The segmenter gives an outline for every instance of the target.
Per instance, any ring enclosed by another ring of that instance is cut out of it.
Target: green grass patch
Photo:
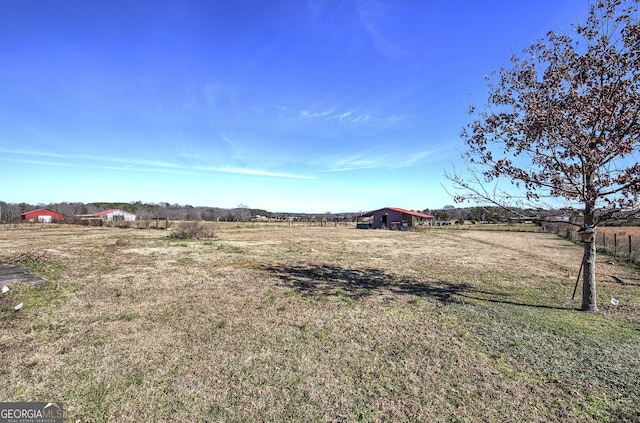
[[[44,309],[52,309],[61,303],[65,295],[73,293],[77,291],[82,287],[78,284],[62,285],[57,283],[45,282],[46,283],[20,286],[14,286],[11,292],[11,304],[14,305],[23,302],[22,312]],[[8,303],[9,299],[5,299],[4,303]],[[88,311],[85,306],[82,311]]]
[[[237,246],[226,244],[218,244],[215,249],[216,250],[222,252],[238,254],[245,252],[246,251],[242,248]]]
[[[28,268],[41,275],[50,281],[54,281],[58,280],[60,276],[68,267],[64,264],[52,261],[43,261],[27,260],[22,263],[24,267]]]
[[[569,384],[577,381],[598,385],[601,392],[609,392],[619,396],[625,393],[640,400],[640,386],[636,383],[640,378],[640,333],[636,324],[632,324],[613,317],[576,311],[521,306],[492,304],[486,307],[466,307],[457,311],[471,324],[479,342],[486,347],[489,352],[503,357],[523,368],[528,368],[548,379],[564,381]]]
[[[122,316],[122,320],[129,322],[131,322],[138,318],[139,317],[137,314],[129,312],[130,313],[126,313]]]

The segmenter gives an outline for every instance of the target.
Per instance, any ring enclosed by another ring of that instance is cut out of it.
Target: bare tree
[[[553,31],[524,51],[522,56],[512,56],[510,68],[504,68],[487,78],[488,88],[487,104],[482,112],[470,107],[471,123],[461,132],[468,148],[464,155],[471,173],[463,174],[454,172],[447,175],[459,192],[457,199],[479,198],[496,205],[507,206],[516,198],[509,192],[520,191],[524,199],[532,203],[541,202],[547,198],[562,199],[569,205],[580,211],[581,225],[589,231],[594,230],[599,222],[615,214],[637,214],[640,189],[640,168],[637,155],[640,139],[640,27],[638,7],[640,0],[598,0],[591,5],[585,22],[573,26],[574,36]],[[592,242],[584,245],[582,311],[597,311],[595,268],[596,244]],[[495,183],[503,179],[509,180],[515,187],[510,190],[497,189]]]
[[[239,204],[238,204],[235,210],[233,210],[235,217],[236,220],[242,221],[246,221],[250,220],[251,216],[251,211],[247,205],[242,203],[241,203]]]

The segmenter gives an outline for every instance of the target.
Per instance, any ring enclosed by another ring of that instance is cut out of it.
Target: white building
[[[95,213],[94,216],[100,218],[105,221],[136,221],[136,215],[122,210],[116,209],[110,209],[112,210],[107,210]]]

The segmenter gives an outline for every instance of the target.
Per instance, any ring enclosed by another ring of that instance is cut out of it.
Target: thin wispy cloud
[[[436,159],[450,149],[443,147],[437,149],[422,151],[395,151],[388,154],[380,154],[376,155],[368,151],[363,152],[346,156],[325,156],[315,161],[315,164],[323,168],[322,172],[344,172],[370,169],[391,170],[417,166]]]
[[[315,111],[303,110],[299,111],[299,116],[304,119],[325,121],[336,120],[347,122],[351,122],[354,120],[349,118],[356,112],[352,110],[341,112],[337,112],[334,110]]]
[[[340,120],[344,120],[348,119],[352,121],[352,120],[348,118],[355,112],[352,110],[347,112],[346,112],[342,114],[337,118]]]
[[[161,168],[182,168],[179,164],[162,161],[156,161],[140,159],[134,159],[102,155],[76,154],[67,154],[43,151],[18,150],[6,149],[0,148],[0,153],[15,155],[15,156],[54,158],[68,161],[71,163],[55,162],[56,163],[74,165],[70,162],[85,161],[96,162],[117,163],[129,166],[134,165]],[[12,159],[4,157],[5,161]]]
[[[381,164],[384,160],[379,157],[378,158],[370,157],[364,157],[360,155],[340,158],[332,157],[325,157],[318,160],[318,164],[323,168],[322,172],[344,172],[380,168]]]
[[[357,3],[361,24],[369,35],[378,52],[389,59],[397,59],[404,55],[404,53],[401,48],[389,40],[388,36],[383,33],[376,24],[376,20],[383,18],[384,12],[381,10],[382,6],[379,1],[371,0],[359,0]]]
[[[113,171],[126,171],[147,172],[182,175],[189,175],[193,176],[197,174],[186,170],[154,167],[154,168],[147,167],[119,166],[102,165],[93,163],[89,164],[64,162],[29,159],[8,158],[3,161],[25,165],[44,166],[56,167],[74,169],[108,170]]]
[[[299,179],[309,180],[318,179],[315,177],[288,173],[274,172],[256,169],[239,168],[231,167],[217,167],[215,168],[196,168],[198,169],[215,171],[216,172],[238,174],[271,177],[276,178]]]
[[[386,123],[393,124],[402,121],[406,119],[406,116],[398,115],[393,115],[387,118],[386,119]]]
[[[319,118],[323,118],[327,117],[331,115],[331,113],[327,111],[323,112],[310,112],[306,110],[300,111],[300,115],[304,118],[314,119]]]
[[[87,168],[108,170],[168,173],[188,175],[195,175],[203,173],[219,173],[258,176],[273,178],[300,179],[312,180],[316,177],[284,172],[279,172],[260,169],[225,166],[218,166],[186,165],[162,161],[138,160],[134,159],[105,156],[63,154],[44,152],[35,152],[0,149],[0,153],[11,154],[19,157],[4,157],[2,160],[14,163],[18,163],[43,166],[51,166],[71,168]],[[60,160],[37,160],[38,157]],[[114,166],[103,163],[121,164],[121,166]]]
[[[368,113],[359,112],[355,109],[349,109],[349,110],[337,112],[332,110],[316,111],[303,110],[299,112],[299,116],[304,119],[328,122],[333,121],[337,121],[348,124],[360,124],[365,123],[374,124],[378,123],[391,124],[402,120],[402,116],[393,115],[389,117],[380,119],[375,117]]]
[[[446,157],[452,154],[458,154],[457,151],[453,150],[448,146],[442,147],[424,151],[411,152],[403,156],[403,160],[390,168],[404,168],[421,165],[427,163],[439,162]]]

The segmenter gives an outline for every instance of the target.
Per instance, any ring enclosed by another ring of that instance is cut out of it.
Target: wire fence
[[[631,261],[640,262],[640,229],[635,227],[604,227],[596,229],[595,241],[597,249],[602,252],[620,257],[627,258]],[[544,224],[543,227],[544,232],[551,232],[577,243],[581,242],[577,227],[565,224]]]

